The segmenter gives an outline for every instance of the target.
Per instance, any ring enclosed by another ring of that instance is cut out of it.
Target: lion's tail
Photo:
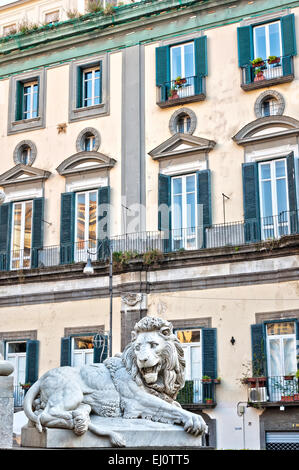
[[[42,433],[42,427],[40,422],[39,417],[34,414],[32,405],[34,400],[38,394],[40,390],[40,382],[38,379],[38,381],[34,383],[26,393],[23,405],[24,412],[29,420],[33,422],[36,426],[40,433],[41,431]]]
[[[115,447],[125,447],[126,445],[125,441],[122,436],[115,432],[105,429],[101,428],[101,429],[91,423],[88,424],[88,429],[95,434],[99,436],[109,437],[112,446]]]

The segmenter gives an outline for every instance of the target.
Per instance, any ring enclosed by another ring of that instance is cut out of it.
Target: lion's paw
[[[116,433],[111,433],[110,440],[111,438],[111,443],[113,447],[126,447],[126,443],[124,438],[120,435]]]
[[[88,429],[89,421],[90,420],[85,417],[87,416],[76,416],[73,421],[74,421],[74,426],[73,430],[75,434],[79,436],[84,434]]]
[[[188,433],[192,434],[196,437],[204,433],[205,432],[207,427],[204,421],[201,417],[201,416],[194,414],[190,414],[184,425],[184,430]]]

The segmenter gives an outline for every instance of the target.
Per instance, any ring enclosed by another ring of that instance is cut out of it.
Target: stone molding
[[[69,157],[62,162],[56,169],[59,174],[63,176],[71,176],[89,172],[93,172],[99,170],[104,170],[113,168],[116,162],[116,160],[107,156],[107,155],[94,151],[81,151]],[[81,165],[89,162],[94,163],[86,167]]]
[[[281,93],[280,93],[275,90],[268,90],[266,91],[265,91],[259,95],[255,102],[254,108],[255,114],[257,118],[261,118],[263,117],[261,109],[262,105],[263,102],[267,99],[269,99],[274,98],[278,103],[277,111],[275,115],[283,115],[283,114],[285,107],[285,101]]]
[[[92,134],[95,138],[95,142],[92,151],[96,152],[99,149],[101,141],[100,134],[97,129],[96,129],[92,127],[87,127],[82,130],[79,134],[76,140],[76,149],[78,153],[81,152],[85,151],[83,144],[83,140],[85,135],[88,134]]]
[[[34,162],[36,158],[37,154],[37,148],[34,142],[30,140],[22,140],[22,141],[18,143],[14,150],[13,157],[13,159],[16,165],[23,163],[20,160],[19,156],[23,146],[27,146],[30,147],[31,151],[30,158],[29,162],[27,166],[31,166]]]
[[[256,323],[259,324],[267,321],[291,319],[295,318],[299,319],[299,310],[282,310],[284,311],[263,312],[259,312],[255,314],[256,319]]]
[[[36,340],[37,338],[37,330],[25,330],[21,331],[17,331],[1,332],[0,330],[0,341],[12,341],[25,340],[23,341],[30,340]]]
[[[96,326],[88,326],[72,327],[68,327],[64,328],[64,337],[68,337],[70,336],[90,333],[94,334],[99,333],[104,333],[105,331],[105,326],[103,325],[98,325]]]
[[[169,122],[169,128],[170,132],[172,135],[177,134],[176,127],[178,119],[181,115],[187,115],[191,118],[190,128],[188,132],[185,133],[188,134],[192,135],[194,132],[196,128],[197,122],[197,118],[195,112],[189,108],[184,107],[176,110],[172,115]]]

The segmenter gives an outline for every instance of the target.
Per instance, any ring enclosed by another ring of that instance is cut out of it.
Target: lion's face
[[[155,332],[149,332],[139,333],[134,343],[134,350],[139,371],[144,380],[148,385],[153,384],[157,382],[158,376],[162,366],[162,353],[165,346],[165,340],[159,333],[154,331]]]

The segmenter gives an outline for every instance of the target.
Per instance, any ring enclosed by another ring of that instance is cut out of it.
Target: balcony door
[[[25,201],[21,202],[17,202],[13,204],[12,229],[11,261],[11,269],[17,269],[30,268],[31,264],[31,252],[32,230],[32,208],[33,206],[32,201]]]
[[[75,261],[79,262],[82,261],[86,261],[88,257],[88,251],[89,249],[91,259],[97,259],[97,217],[98,197],[98,193],[97,189],[92,191],[88,191],[77,193],[76,194],[75,231],[75,248],[74,253],[75,257]]]
[[[172,196],[173,232],[172,242],[174,251],[181,248],[188,249],[197,249],[197,242],[196,229],[198,224],[197,203],[197,183],[196,174],[191,174],[189,175],[185,175],[172,178],[172,187],[171,192]]]
[[[174,81],[179,77],[186,79],[186,83],[177,89],[177,92],[180,98],[194,95],[194,80],[195,72],[194,49],[194,44],[195,43],[191,42],[183,44],[177,45],[170,48],[171,76],[171,87],[175,86],[174,85]]]
[[[254,58],[262,58],[265,62],[265,66],[264,75],[267,79],[279,77],[283,75],[282,66],[282,59],[279,64],[268,64],[267,59],[271,56],[275,56],[281,58],[282,54],[281,27],[281,22],[279,21],[270,23],[254,27],[253,29],[254,43]]]
[[[6,359],[13,364],[14,370],[12,374],[14,379],[14,402],[15,406],[22,406],[23,401],[24,397],[24,390],[19,385],[25,383],[26,365],[26,342],[21,342],[8,342],[6,345]]]
[[[294,322],[268,323],[266,328],[267,336],[267,358],[269,382],[270,399],[273,401],[280,401],[282,395],[294,395],[297,391],[297,378],[287,378],[296,373],[297,369],[296,348],[296,326]]]
[[[259,163],[259,185],[260,201],[261,223],[261,229],[262,239],[277,238],[290,233],[290,220],[289,213],[287,169],[286,158],[282,159],[274,160]]]
[[[94,361],[93,336],[77,336],[72,338],[72,367],[80,367],[88,364],[92,364]]]
[[[179,340],[184,351],[184,357],[186,362],[185,375],[185,381],[193,381],[193,398],[192,403],[199,403],[203,401],[202,390],[202,359],[201,336],[201,329],[193,330],[181,330],[177,331],[177,336]]]

